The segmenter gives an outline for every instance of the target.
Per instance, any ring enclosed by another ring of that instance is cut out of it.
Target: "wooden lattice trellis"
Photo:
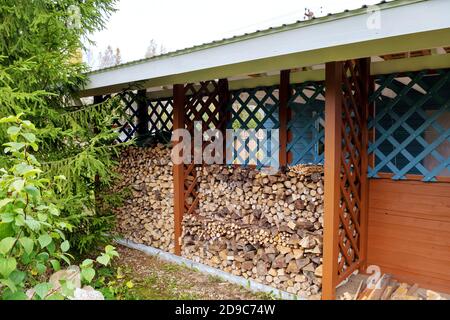
[[[324,279],[323,296],[327,299],[334,298],[336,286],[359,268],[363,268],[366,261],[367,222],[368,187],[367,178],[368,156],[368,133],[367,124],[369,108],[368,97],[370,78],[370,58],[343,62],[328,63],[326,73],[326,101],[325,116],[326,120],[325,135],[326,146],[325,153],[325,183],[324,246]]]
[[[227,150],[231,151],[230,163],[246,166],[249,165],[255,165],[259,168],[269,164],[272,156],[271,151],[274,151],[273,146],[269,143],[273,143],[276,137],[271,137],[271,132],[262,130],[279,129],[280,125],[278,112],[279,104],[279,90],[276,85],[271,87],[261,87],[250,89],[244,89],[232,91],[230,100],[227,109],[230,114],[230,120],[227,125],[227,129],[242,129],[242,132],[235,131],[232,139],[227,142]]]
[[[208,81],[198,84],[178,85],[174,86],[174,129],[186,128],[191,134],[191,138],[195,136],[195,131],[205,133],[210,129],[217,129],[225,133],[226,125],[228,118],[226,108],[229,98],[227,80],[220,80],[218,81]],[[191,140],[191,162],[174,166],[175,196],[175,253],[180,254],[181,250],[180,238],[181,234],[181,222],[184,214],[196,214],[197,212],[200,199],[199,188],[199,180],[197,174],[197,170],[203,163],[203,158],[200,159],[201,164],[196,163],[196,154],[202,153],[207,142],[203,141],[201,150],[196,150],[194,146],[194,139]]]
[[[194,137],[194,130],[200,130],[205,133],[208,129],[215,129],[224,130],[227,121],[223,115],[224,111],[221,107],[219,88],[219,83],[215,81],[208,81],[206,82],[201,82],[199,86],[192,84],[185,85],[185,110],[186,128]],[[198,191],[198,178],[196,175],[196,171],[199,164],[194,163],[195,152],[202,152],[207,142],[203,142],[203,146],[202,150],[195,150],[192,145],[192,159],[191,163],[185,165],[185,214],[191,214],[196,212],[200,198]],[[201,123],[201,127],[196,127],[195,122]]]
[[[315,164],[319,164],[323,163],[324,155],[324,120],[325,98],[325,87],[324,83],[318,82],[307,82],[309,83],[296,84],[291,86],[291,96],[288,105],[290,112],[290,119],[287,125],[290,139],[286,149],[290,154],[290,165],[305,164],[311,163]]]
[[[423,181],[435,181],[440,176],[450,176],[450,69],[433,71],[425,71],[403,74],[393,74],[376,77],[376,89],[370,100],[375,106],[375,116],[369,121],[369,127],[374,133],[374,139],[369,148],[369,152],[373,160],[369,165],[369,177],[378,177],[382,173],[392,174],[392,179],[398,180],[407,178],[407,175],[419,175],[423,177]]]
[[[127,91],[119,94],[120,100],[120,104],[122,105],[123,117],[120,119],[115,120],[114,124],[118,129],[119,134],[118,141],[121,142],[125,142],[133,139],[135,134],[137,130],[138,118],[138,96],[135,92]]]
[[[338,281],[342,281],[352,272],[359,267],[361,256],[361,220],[362,202],[368,200],[363,198],[363,181],[367,168],[364,167],[363,158],[367,153],[366,146],[367,122],[368,106],[363,86],[368,84],[361,82],[367,78],[362,75],[362,66],[360,61],[347,61],[344,63],[343,78],[343,84],[342,125],[341,129],[342,135],[342,144],[340,164],[341,171],[340,188],[341,195],[339,217],[340,223],[339,236],[339,245],[338,272],[339,276]]]
[[[121,107],[122,107],[122,117],[115,120],[114,125],[117,129],[119,134],[118,141],[121,142],[126,142],[133,139],[138,134],[154,133],[163,131],[170,132],[173,126],[173,98],[168,98],[148,99],[145,95],[145,90],[140,92],[130,91],[126,91],[119,94]],[[140,126],[144,127],[143,133]],[[148,123],[144,125],[143,121]],[[142,132],[138,132],[140,128]]]
[[[149,132],[154,133],[154,132],[165,131],[170,132],[173,127],[173,98],[169,97],[170,98],[160,98],[156,99],[148,100],[148,112]]]

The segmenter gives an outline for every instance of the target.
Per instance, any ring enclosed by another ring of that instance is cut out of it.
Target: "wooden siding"
[[[399,280],[414,283],[418,283],[424,287],[445,292],[450,292],[450,183],[428,183],[417,181],[395,181],[388,179],[370,179],[369,208],[368,251],[368,264],[381,266],[382,272],[394,274]]]

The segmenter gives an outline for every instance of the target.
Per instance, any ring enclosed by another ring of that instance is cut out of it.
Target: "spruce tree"
[[[121,146],[114,142],[116,135],[112,127],[113,120],[118,113],[118,105],[114,99],[95,105],[83,105],[77,97],[77,93],[85,83],[87,67],[77,57],[84,48],[84,44],[93,45],[89,35],[105,27],[105,23],[113,11],[116,0],[1,0],[0,8],[0,115],[4,116],[25,113],[23,117],[33,122],[39,130],[37,134],[41,148],[36,156],[51,176],[63,175],[68,178],[58,196],[63,205],[63,214],[76,228],[72,234],[71,242],[80,252],[105,239],[104,234],[108,232],[112,222],[111,217],[99,211],[96,206],[99,191],[109,185],[114,177],[111,172],[115,156]],[[7,141],[6,128],[2,127],[0,131],[0,146]],[[3,154],[0,159],[0,164],[9,161]]]

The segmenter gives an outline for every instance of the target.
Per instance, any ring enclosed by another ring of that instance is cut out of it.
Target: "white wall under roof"
[[[85,89],[91,91],[95,89],[109,87],[121,84],[128,84],[140,81],[165,77],[225,66],[229,66],[298,53],[363,42],[450,28],[450,0],[430,0],[386,9],[381,11],[381,29],[371,29],[367,27],[368,14],[362,14],[310,25],[291,30],[279,32],[236,42],[203,49],[198,51],[127,65],[113,69],[95,72],[89,75],[89,82]],[[322,63],[327,61],[322,61],[316,61],[316,63]],[[334,57],[328,56],[328,61]]]

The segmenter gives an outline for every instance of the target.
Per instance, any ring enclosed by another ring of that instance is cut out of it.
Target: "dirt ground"
[[[118,246],[118,251],[120,255],[118,263],[132,279],[134,285],[132,290],[137,299],[154,300],[216,300],[261,300],[272,299],[273,297],[267,294],[253,293],[243,287],[227,282],[219,278],[204,274],[192,269],[182,266],[165,262],[157,258],[145,254],[145,253],[122,246]]]

